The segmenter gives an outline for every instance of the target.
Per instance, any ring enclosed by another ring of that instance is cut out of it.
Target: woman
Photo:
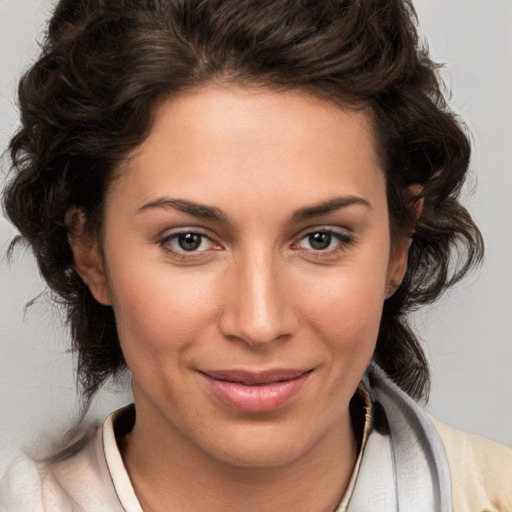
[[[427,394],[429,378],[425,357],[405,318],[408,311],[435,298],[464,275],[482,256],[482,236],[457,198],[469,164],[469,141],[442,99],[433,63],[418,45],[412,8],[407,2],[157,1],[68,1],[58,3],[41,57],[21,82],[20,99],[23,127],[11,142],[14,172],[4,197],[5,211],[35,252],[43,276],[68,309],[85,409],[106,379],[130,369],[135,405],[114,413],[96,433],[42,465],[19,460],[3,480],[1,510],[319,510],[485,510],[511,507],[511,451],[453,430],[432,419],[413,401]],[[462,247],[466,251],[460,265],[453,270],[453,253]]]

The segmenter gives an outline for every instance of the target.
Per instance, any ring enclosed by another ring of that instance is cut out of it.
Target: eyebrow
[[[192,216],[229,224],[231,223],[229,219],[219,208],[213,207],[182,199],[176,199],[164,197],[145,204],[138,209],[138,212],[142,212],[153,209],[164,208],[172,208]]]
[[[372,210],[371,204],[366,200],[360,197],[351,195],[349,196],[345,196],[335,197],[321,203],[307,207],[302,208],[294,212],[291,217],[291,222],[294,223],[325,215],[337,210],[354,205],[362,205]]]
[[[228,216],[218,208],[202,204],[187,200],[163,197],[147,203],[138,209],[138,213],[153,209],[166,208],[172,208],[189,215],[219,222],[226,224],[232,224]],[[291,224],[328,214],[337,210],[354,205],[362,205],[371,209],[370,203],[361,197],[349,195],[351,196],[335,197],[323,202],[296,210],[290,217]]]

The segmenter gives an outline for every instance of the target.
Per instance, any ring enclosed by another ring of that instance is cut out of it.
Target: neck
[[[176,429],[141,411],[137,405],[137,419],[133,430],[120,441],[121,452],[136,493],[145,512],[157,512],[169,510],[187,510],[217,512],[228,510],[250,512],[254,511],[311,512],[331,512],[335,510],[347,487],[357,456],[357,442],[352,428],[349,414],[306,451],[294,460],[270,467],[240,467],[215,458],[198,447]]]

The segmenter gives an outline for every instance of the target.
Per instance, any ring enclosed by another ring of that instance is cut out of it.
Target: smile
[[[240,411],[256,413],[273,411],[286,405],[299,393],[313,370],[281,369],[262,372],[251,372],[239,370],[204,371],[199,372],[204,379],[209,389],[213,395],[227,405]]]

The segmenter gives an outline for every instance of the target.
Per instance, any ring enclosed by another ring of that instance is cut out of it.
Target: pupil
[[[330,233],[320,232],[309,235],[309,241],[312,248],[318,250],[322,250],[328,248],[331,242],[332,237]]]
[[[179,236],[178,241],[180,248],[186,251],[192,251],[196,249],[200,246],[201,242],[201,235],[194,233],[187,233]]]

